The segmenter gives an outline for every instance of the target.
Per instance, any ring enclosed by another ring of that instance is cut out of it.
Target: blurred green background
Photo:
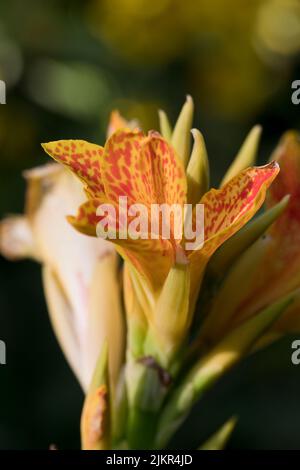
[[[25,186],[21,176],[21,170],[47,162],[47,158],[40,149],[40,142],[65,138],[82,138],[102,143],[110,111],[116,107],[129,119],[138,118],[145,129],[157,127],[157,108],[164,108],[174,120],[188,92],[194,97],[196,108],[195,124],[205,135],[211,163],[213,185],[217,184],[251,126],[258,122],[265,127],[258,161],[265,162],[285,129],[300,127],[300,108],[291,104],[291,81],[300,78],[300,4],[298,0],[217,0],[213,1],[177,0],[2,0],[0,4],[0,78],[7,83],[7,104],[0,107],[0,215],[22,212]],[[14,264],[0,258],[0,338],[7,344],[7,366],[0,366],[0,449],[47,449],[52,442],[60,448],[79,448],[79,420],[83,396],[59,349],[50,327],[42,291],[39,266],[29,261]],[[232,414],[239,414],[239,422],[230,442],[229,448],[300,448],[300,367],[291,365],[291,338],[286,338],[265,351],[255,355],[221,381],[220,387],[213,391],[200,402],[191,418],[191,435],[177,436],[177,442],[187,449],[197,436],[196,444]]]

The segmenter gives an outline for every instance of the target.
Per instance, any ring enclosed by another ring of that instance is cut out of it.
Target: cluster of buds
[[[86,394],[81,421],[82,447],[86,449],[145,449],[164,448],[179,428],[185,425],[185,420],[195,403],[221,376],[249,353],[270,343],[286,333],[299,330],[300,256],[298,239],[300,232],[300,140],[298,134],[290,132],[283,136],[269,163],[260,167],[254,166],[261,130],[258,125],[252,129],[222,181],[219,189],[209,189],[209,166],[204,139],[199,130],[192,129],[193,101],[188,96],[173,129],[164,111],[159,111],[160,133],[152,131],[146,136],[134,122],[127,122],[116,112],[112,112],[105,147],[79,140],[57,141],[43,144],[43,149],[57,162],[25,172],[28,188],[25,216],[10,216],[1,222],[1,252],[10,259],[30,256],[42,263],[45,294],[53,327],[65,355]],[[203,239],[190,250],[184,236],[178,237],[175,218],[169,218],[169,238],[165,237],[159,227],[154,237],[150,228],[141,230],[139,237],[124,236],[123,215],[117,201],[126,196],[129,207],[126,217],[131,218],[130,205],[142,204],[148,217],[153,204],[184,207],[187,203],[192,206],[191,219],[195,222],[198,203],[204,208]],[[234,426],[232,419],[203,448],[222,448]],[[114,216],[105,218],[99,207],[105,205],[114,207]],[[265,209],[251,221],[263,204]]]

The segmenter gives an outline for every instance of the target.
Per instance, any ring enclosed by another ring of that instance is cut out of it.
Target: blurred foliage
[[[40,142],[62,138],[81,138],[102,143],[109,112],[116,107],[129,119],[138,118],[145,129],[157,127],[157,108],[164,108],[174,119],[187,93],[192,94],[199,109],[195,124],[204,132],[211,161],[213,182],[218,182],[252,124],[259,122],[265,127],[259,161],[265,161],[283,131],[300,124],[298,107],[291,105],[291,82],[300,76],[300,0],[209,0],[44,0],[2,0],[0,4],[0,78],[7,83],[7,105],[0,105],[0,214],[22,211],[24,186],[21,176],[21,170],[47,161],[40,149]],[[79,419],[82,395],[57,346],[51,331],[42,294],[39,269],[28,262],[12,265],[0,259],[0,338],[7,342],[7,365],[0,370],[0,393],[2,404],[0,415],[0,448],[46,448],[53,441],[61,447],[77,447],[79,440]],[[297,446],[297,435],[300,431],[297,397],[300,392],[300,383],[296,368],[289,363],[289,343],[272,346],[272,354],[262,355],[268,375],[251,368],[251,360],[235,374],[233,384],[242,380],[246,369],[253,394],[245,393],[245,385],[234,394],[223,389],[227,400],[219,397],[215,414],[240,412],[241,417],[232,441],[236,447],[278,447]],[[277,412],[281,405],[280,420],[284,422],[285,438],[278,426]],[[268,407],[264,414],[264,427],[257,418],[267,400]],[[283,379],[276,377],[284,372],[286,391],[286,401],[282,404]]]
[[[297,0],[253,0],[249,3],[238,0],[201,1],[187,0],[153,0],[149,2],[145,0],[94,0],[89,9],[89,19],[93,32],[115,46],[121,56],[135,63],[157,65],[164,65],[181,57],[185,60],[190,83],[203,105],[209,100],[209,104],[219,113],[236,116],[244,116],[257,110],[271,94],[275,93],[282,85],[288,74],[295,55],[300,51],[300,6]]]

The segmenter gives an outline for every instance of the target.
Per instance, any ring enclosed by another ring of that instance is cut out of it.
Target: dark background
[[[265,128],[259,154],[259,162],[267,161],[282,132],[290,128],[299,129],[300,108],[291,104],[291,81],[300,78],[300,5],[298,0],[266,0],[246,2],[242,0],[199,1],[191,0],[76,0],[70,1],[2,0],[0,6],[0,78],[8,84],[7,104],[0,106],[0,215],[22,212],[25,186],[21,176],[22,170],[48,161],[40,148],[40,142],[65,138],[82,138],[103,143],[109,112],[116,107],[129,119],[138,118],[145,129],[157,127],[157,108],[165,108],[173,122],[188,92],[194,97],[196,110],[194,125],[204,133],[210,158],[213,184],[217,184],[251,126],[259,122]],[[0,449],[47,449],[53,442],[63,449],[79,447],[79,421],[83,396],[61,353],[50,327],[42,291],[39,266],[29,261],[11,263],[0,257],[0,338],[7,344],[7,365],[0,367]],[[197,418],[191,419],[192,436],[181,436],[182,447],[188,447],[196,435],[198,443],[233,413],[239,416],[239,421],[230,443],[230,448],[300,448],[300,366],[293,366],[290,359],[292,338],[284,338],[280,342],[253,356],[223,379],[220,385],[198,404]]]

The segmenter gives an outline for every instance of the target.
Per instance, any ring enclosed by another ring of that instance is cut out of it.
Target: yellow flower
[[[76,217],[70,215],[69,220],[76,229],[85,234],[95,236],[97,227],[104,217],[97,214],[97,208],[102,204],[111,204],[115,208],[116,220],[109,219],[108,232],[115,234],[113,242],[121,256],[141,275],[153,294],[156,314],[150,313],[151,317],[146,320],[156,331],[162,333],[162,343],[169,337],[170,345],[180,344],[190,325],[195,302],[199,291],[205,268],[210,258],[217,248],[242,227],[253,216],[263,203],[267,189],[279,171],[278,165],[274,162],[262,167],[247,168],[232,178],[219,190],[212,189],[201,196],[200,191],[208,185],[200,179],[198,186],[199,198],[198,202],[204,206],[204,244],[197,249],[190,250],[185,248],[185,238],[177,236],[177,228],[172,218],[169,225],[170,239],[164,238],[160,227],[155,240],[152,236],[149,226],[145,237],[137,240],[120,236],[127,227],[123,226],[123,218],[119,211],[119,197],[126,196],[128,207],[136,203],[141,204],[146,208],[148,216],[147,220],[151,220],[151,208],[153,204],[179,205],[183,209],[187,201],[188,185],[196,184],[192,174],[192,170],[202,171],[202,166],[192,165],[193,159],[199,156],[202,143],[196,130],[194,133],[195,142],[190,163],[188,158],[189,150],[188,136],[190,131],[192,108],[192,99],[188,97],[172,134],[171,144],[158,133],[153,131],[146,135],[138,130],[121,129],[112,134],[106,142],[104,147],[81,140],[58,141],[42,144],[45,151],[53,158],[74,172],[83,183],[88,200],[81,206]],[[176,298],[177,286],[185,286],[182,294],[183,304],[178,306],[179,312],[176,322],[170,323],[170,317],[174,312],[174,302],[167,306],[166,299]],[[161,310],[165,312],[162,316],[158,314]],[[195,207],[192,218],[196,217]],[[185,300],[190,297],[190,304]]]
[[[80,140],[64,140],[43,144],[43,148],[58,163],[28,172],[29,185],[26,216],[2,223],[2,250],[12,257],[31,256],[41,261],[46,295],[52,320],[65,354],[87,392],[81,419],[82,447],[88,449],[164,447],[195,402],[225,372],[247,354],[265,333],[281,331],[288,322],[295,324],[294,313],[300,302],[298,264],[298,194],[299,140],[293,133],[285,137],[268,165],[260,167],[253,166],[261,129],[257,126],[252,129],[218,189],[209,189],[209,167],[204,140],[199,130],[191,129],[194,101],[188,96],[173,130],[165,113],[160,111],[161,134],[151,131],[146,135],[133,124],[129,124],[116,112],[112,113],[107,139],[104,146]],[[123,293],[126,316],[126,360],[123,373],[119,374],[123,358],[123,342],[125,335],[122,321],[116,252],[123,258]],[[279,162],[283,168],[267,197],[267,210],[250,225],[246,225],[262,205],[269,187],[279,173]],[[198,238],[198,203],[204,215],[202,237]],[[186,233],[185,224],[192,221],[192,236]],[[141,211],[137,221],[131,211],[132,206]],[[179,222],[172,210],[178,208],[181,215]],[[126,198],[125,213],[120,204],[120,198]],[[103,204],[114,209],[108,216]],[[129,230],[134,221],[135,237]],[[153,206],[160,209],[153,218]],[[186,204],[190,204],[191,212],[186,213]],[[191,150],[191,132],[194,140]]]
[[[183,206],[186,201],[187,184],[183,167],[173,148],[157,133],[152,132],[147,136],[138,131],[120,130],[111,136],[103,147],[83,141],[60,141],[43,144],[44,148],[49,155],[69,168],[84,182],[88,200],[81,206],[77,217],[69,217],[70,222],[80,231],[89,235],[96,236],[96,227],[101,218],[96,213],[98,206],[103,203],[110,203],[115,206],[119,196],[127,196],[129,205],[139,203],[150,209],[151,204],[179,204]],[[198,202],[205,205],[205,241],[203,249],[186,254],[193,260],[199,261],[197,269],[202,268],[216,248],[246,223],[258,209],[263,202],[266,190],[280,169],[275,162],[268,165],[245,170],[219,190],[212,189]],[[165,240],[161,237],[157,240],[150,239],[146,241],[141,239],[137,241],[117,239],[112,241],[117,244],[125,258],[129,259],[139,272],[146,277],[154,288],[161,286],[176,258],[176,248],[183,240],[176,240],[174,235],[175,229],[171,227],[171,240]]]

